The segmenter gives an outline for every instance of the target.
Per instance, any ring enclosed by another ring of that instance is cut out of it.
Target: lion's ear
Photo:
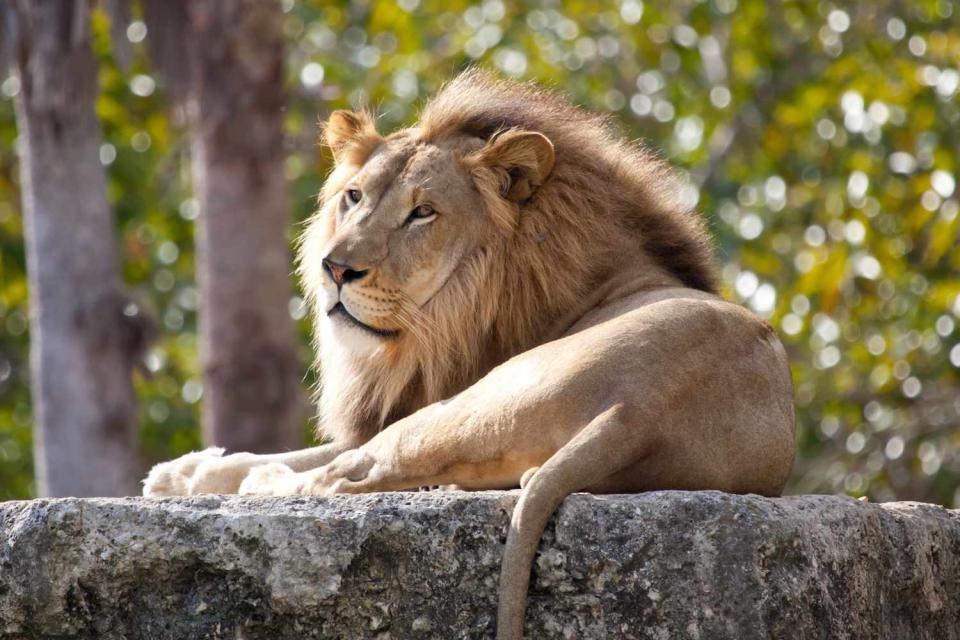
[[[345,110],[337,110],[332,113],[327,121],[323,126],[322,138],[324,143],[331,149],[335,160],[339,163],[349,156],[353,156],[353,160],[358,164],[362,164],[378,144],[382,143],[382,138],[377,132],[373,115],[366,111],[357,112]]]
[[[474,155],[472,159],[476,164],[483,165],[495,171],[500,179],[500,196],[514,202],[521,202],[529,198],[548,176],[553,168],[555,160],[554,147],[551,141],[541,133],[521,130],[508,130],[496,136]]]

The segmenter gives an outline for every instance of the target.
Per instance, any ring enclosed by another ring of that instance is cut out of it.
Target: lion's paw
[[[234,494],[238,493],[240,485],[251,469],[264,464],[261,456],[248,453],[236,453],[224,457],[206,460],[197,466],[190,481],[189,489],[190,495],[207,494]]]
[[[213,447],[204,450],[189,453],[174,460],[158,464],[153,467],[143,482],[143,495],[152,497],[161,496],[177,496],[190,495],[190,485],[197,467],[208,460],[220,460],[225,449]]]
[[[382,487],[378,483],[383,475],[384,466],[378,463],[375,457],[363,449],[353,449],[341,454],[326,466],[304,474],[302,493],[313,495],[331,495],[345,493],[363,493],[377,490]]]
[[[271,463],[258,466],[251,469],[240,485],[238,492],[242,495],[280,496],[301,494],[302,482],[299,475],[289,467],[280,463]]]

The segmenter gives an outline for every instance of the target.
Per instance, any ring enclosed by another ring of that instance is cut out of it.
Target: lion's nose
[[[342,264],[335,262],[327,257],[322,260],[323,267],[337,285],[338,286],[363,278],[368,272],[368,270],[356,270],[347,265]]]

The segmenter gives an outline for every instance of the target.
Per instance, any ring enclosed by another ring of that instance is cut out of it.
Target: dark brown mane
[[[501,80],[477,69],[471,69],[449,83],[428,103],[420,120],[420,136],[428,141],[461,134],[487,139],[504,129],[524,129],[543,133],[553,142],[556,152],[556,165],[552,174],[541,188],[538,198],[548,202],[553,198],[576,205],[582,215],[593,217],[596,224],[616,224],[623,230],[636,234],[643,250],[687,286],[714,293],[718,290],[711,242],[700,215],[678,204],[678,183],[670,167],[642,146],[624,141],[614,133],[607,118],[577,107],[558,94],[533,85]]]

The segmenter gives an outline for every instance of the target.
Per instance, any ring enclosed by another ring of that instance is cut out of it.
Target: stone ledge
[[[265,638],[490,638],[493,632],[500,553],[516,492],[431,492],[321,498],[66,499],[0,503],[0,638],[23,638]],[[774,499],[709,492],[656,492],[632,496],[570,496],[549,526],[541,545],[527,612],[527,638],[960,638],[960,512],[916,503],[868,504],[841,497],[809,496]]]

